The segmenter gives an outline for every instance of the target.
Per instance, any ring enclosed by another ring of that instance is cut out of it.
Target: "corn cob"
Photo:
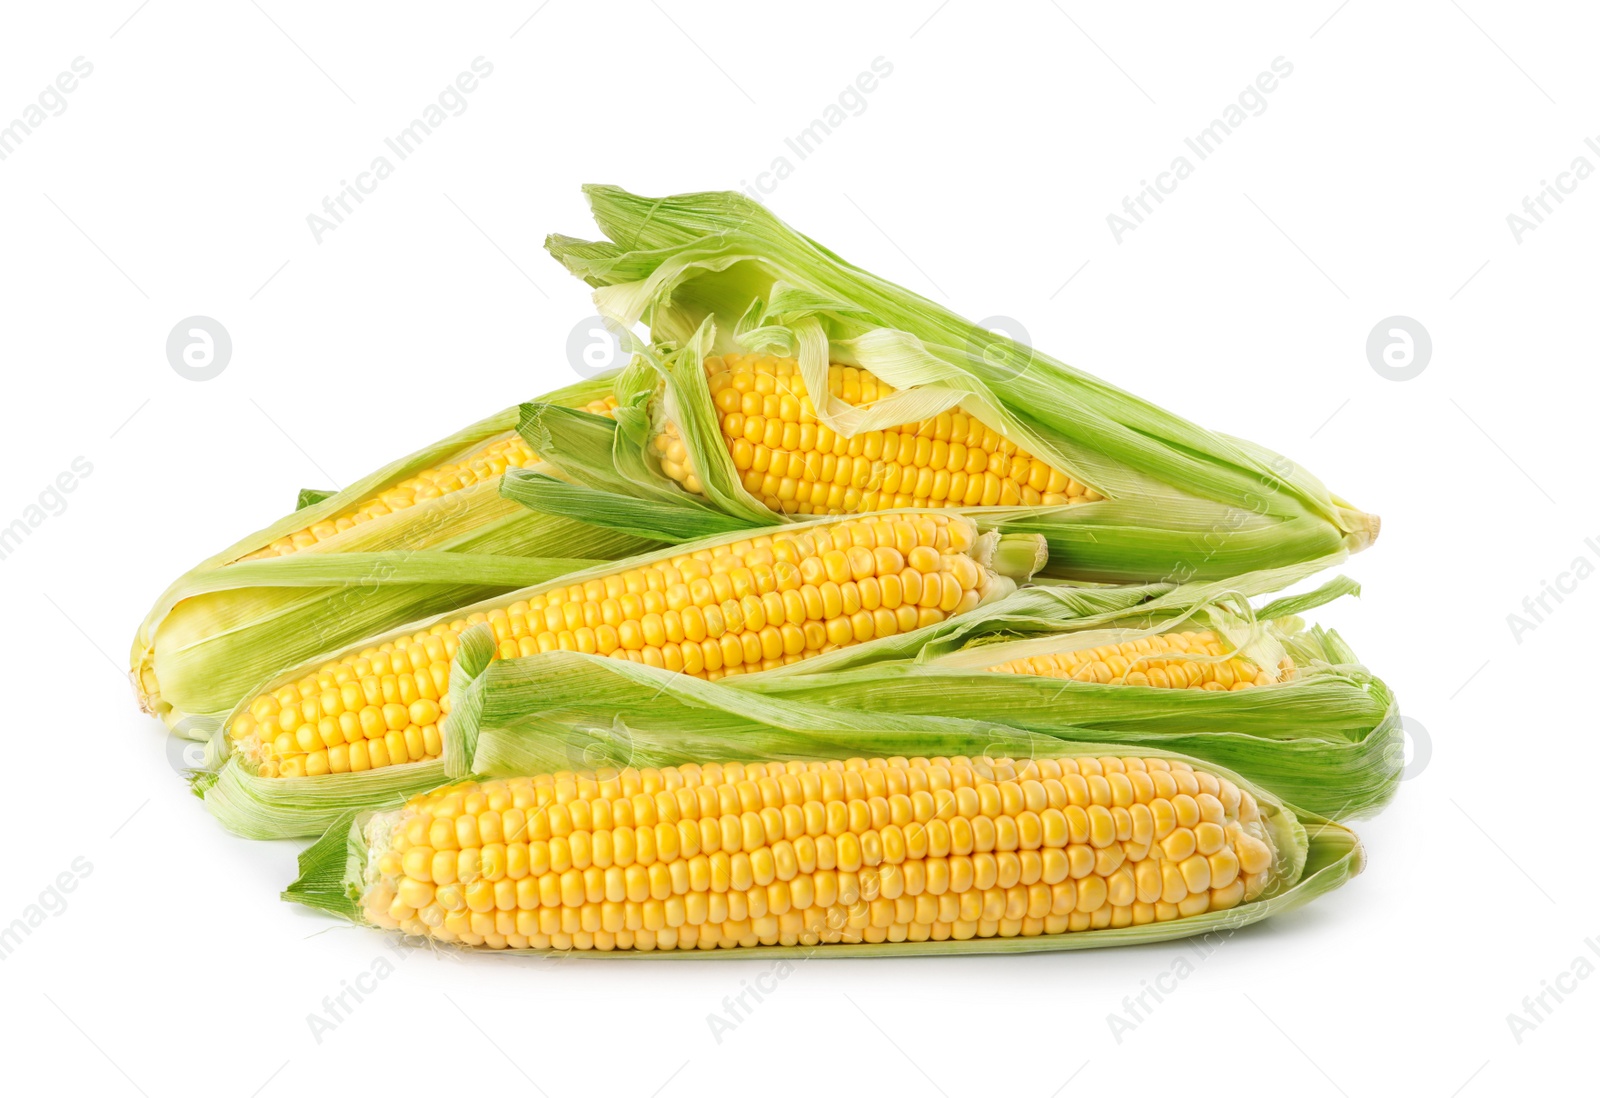
[[[439,497],[475,484],[495,480],[509,468],[525,468],[539,463],[540,459],[519,435],[513,432],[502,436],[459,460],[420,471],[356,505],[348,512],[274,539],[271,543],[240,558],[247,561],[286,555],[308,548],[363,523],[410,507],[421,501]],[[608,416],[617,408],[616,397],[609,395],[589,402],[583,410],[593,415]]]
[[[360,913],[371,924],[438,941],[495,949],[656,950],[915,942],[1046,936],[1168,922],[1232,908],[1292,885],[1292,869],[1252,795],[1224,776],[1165,758],[994,759],[955,757],[677,766],[555,774],[452,785],[418,797],[367,822]]]
[[[331,498],[318,500],[196,566],[167,589],[142,624],[131,651],[131,675],[141,707],[191,739],[207,739],[247,693],[274,672],[402,623],[660,545],[632,533],[598,529],[575,519],[530,513],[498,493],[504,472],[524,468],[537,459],[515,430],[518,409],[510,408],[373,473]],[[608,380],[585,383],[549,397],[606,416],[615,406]]]
[[[707,515],[759,524],[767,514],[861,513],[906,505],[1006,509],[989,519],[1003,531],[1042,534],[1051,546],[1047,575],[1104,583],[1223,577],[1363,548],[1378,536],[1379,521],[1342,501],[1292,461],[1251,443],[1208,431],[849,264],[742,195],[715,192],[648,199],[611,187],[587,187],[586,194],[607,242],[551,236],[545,245],[570,271],[592,285],[598,311],[626,328],[646,320],[659,355],[638,359],[618,379],[619,416],[612,462],[595,462],[593,448],[564,468],[573,485],[509,476],[508,494],[537,510],[669,537]]]
[[[493,631],[497,657],[512,658],[553,651],[574,651],[625,660],[709,680],[781,667],[820,653],[933,625],[1015,590],[1015,581],[990,569],[996,541],[960,515],[908,513],[795,527],[646,561],[566,585],[555,585],[500,607],[441,622],[411,635],[352,652],[250,701],[228,725],[232,744],[255,761],[262,778],[354,773],[439,758],[443,749],[439,723],[450,710],[450,671],[462,631],[483,623]],[[1037,552],[1036,539],[1022,539],[1026,556]],[[1038,563],[1032,558],[1021,567],[1024,576]]]
[[[704,359],[709,391],[720,417],[721,435],[746,490],[770,509],[790,514],[844,514],[909,507],[1060,506],[1103,499],[1099,493],[1029,454],[980,419],[957,410],[895,428],[844,437],[820,422],[794,359],[730,354]],[[676,423],[669,419],[652,443],[663,472],[693,494],[704,492]],[[895,390],[864,370],[832,363],[827,371],[830,394],[850,406],[869,405]]]
[[[1275,674],[1251,660],[1227,653],[1224,642],[1209,630],[1162,633],[1123,643],[1006,661],[988,668],[989,672],[1050,677],[1088,683],[1218,691],[1243,690],[1292,678],[1295,671],[1292,657],[1285,656]]]
[[[1304,623],[1297,615],[1359,588],[1345,577],[1254,609],[1248,600],[1313,574],[1315,563],[1277,572],[1172,588],[1029,586],[931,629],[837,650],[771,672],[711,683],[681,675],[666,678],[626,662],[552,656],[488,664],[488,637],[473,656],[458,659],[455,684],[482,702],[454,727],[473,741],[474,773],[504,775],[632,761],[638,765],[683,761],[645,746],[684,728],[726,736],[729,745],[760,744],[765,757],[805,757],[826,737],[850,734],[859,754],[1023,753],[1001,733],[1042,736],[1051,745],[1111,739],[1129,754],[1168,750],[1247,774],[1302,807],[1334,818],[1369,814],[1394,796],[1405,760],[1395,695],[1335,633]],[[1245,690],[1127,688],[1029,673],[994,673],[994,666],[1054,652],[1095,651],[1193,629],[1222,638],[1221,653],[1185,659],[1201,667],[1237,658],[1263,670],[1280,666],[1279,681]],[[986,737],[968,745],[905,743],[892,737],[938,729]],[[565,742],[551,754],[532,758],[508,743],[507,730]],[[611,738],[595,747],[595,728],[608,729]]]

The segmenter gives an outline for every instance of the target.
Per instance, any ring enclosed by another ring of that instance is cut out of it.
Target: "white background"
[[[78,857],[93,867],[57,913],[0,963],[0,1056],[11,1092],[282,1095],[492,1086],[550,1094],[848,1093],[1073,1095],[1176,1075],[1193,1094],[1285,1086],[1302,1095],[1532,1093],[1591,1070],[1600,979],[1588,979],[1519,1043],[1506,1020],[1600,936],[1595,860],[1594,621],[1600,580],[1585,580],[1518,642],[1506,618],[1581,555],[1600,564],[1594,466],[1594,263],[1600,180],[1587,180],[1519,243],[1506,218],[1600,135],[1594,16],[1578,6],[1423,2],[1098,7],[1077,2],[748,5],[520,0],[445,16],[429,5],[124,1],[103,5],[8,5],[0,32],[0,123],[18,115],[80,55],[94,72],[0,164],[0,315],[5,407],[0,526],[18,517],[79,456],[94,470],[0,567],[10,782],[0,840],[0,925],[17,917]],[[573,380],[563,347],[588,297],[540,248],[547,231],[593,236],[579,184],[612,181],[644,194],[748,186],[782,154],[794,171],[765,198],[782,217],[852,260],[974,317],[1016,317],[1040,347],[1201,422],[1287,452],[1385,524],[1378,546],[1348,564],[1366,595],[1321,612],[1396,689],[1433,753],[1382,817],[1361,823],[1370,869],[1339,893],[1231,939],[1119,1043],[1106,1017],[1187,954],[1182,945],[1033,957],[805,962],[719,1045],[705,1020],[768,963],[548,962],[413,955],[319,1044],[306,1018],[386,952],[385,940],[274,899],[293,874],[296,844],[247,844],[222,833],[169,767],[161,728],[134,710],[124,674],[128,641],[155,595],[188,566],[285,511],[300,487],[334,487],[482,415]],[[305,220],[480,55],[494,74],[339,227],[317,243]],[[1135,231],[1116,241],[1105,219],[1280,56],[1294,74]],[[234,359],[215,381],[182,380],[163,354],[168,330],[193,313],[217,317],[232,334]],[[1380,378],[1364,353],[1369,330],[1400,313],[1431,331],[1434,358],[1414,381]],[[803,162],[784,147],[880,56],[894,72]]]

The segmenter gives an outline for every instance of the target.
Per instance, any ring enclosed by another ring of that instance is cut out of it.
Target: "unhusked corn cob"
[[[244,556],[240,560],[256,560],[291,554],[373,519],[502,475],[507,468],[519,468],[537,464],[539,459],[518,433],[512,432],[493,441],[460,460],[424,470],[364,501],[347,513],[277,539],[262,548]],[[592,414],[608,416],[618,407],[615,398],[609,395],[588,403],[583,410]]]
[[[1046,935],[1162,922],[1233,907],[1261,896],[1275,881],[1276,846],[1253,797],[1230,781],[1176,760],[1113,757],[1023,760],[957,757],[700,765],[550,774],[447,786],[370,819],[364,832],[368,852],[360,905],[367,922],[416,936],[473,946],[594,950],[727,949],[744,946],[935,941]]]
[[[704,360],[709,386],[720,420],[722,438],[746,489],[772,510],[804,514],[859,513],[905,507],[1061,505],[1101,500],[1099,493],[1030,455],[974,417],[956,410],[919,422],[845,438],[819,422],[794,359],[732,354]],[[853,406],[871,404],[895,391],[863,369],[835,364],[829,366],[829,387],[833,396]],[[704,490],[676,425],[668,422],[652,444],[663,472],[692,493]]]
[[[1162,688],[1228,691],[1269,685],[1295,676],[1293,659],[1285,656],[1276,675],[1241,656],[1228,656],[1223,643],[1213,631],[1166,632],[1118,644],[1012,660],[987,669],[992,672],[1040,676],[1113,685],[1135,685]]]
[[[261,777],[291,777],[353,772],[440,757],[439,721],[449,710],[449,674],[461,631],[484,622],[494,631],[498,657],[513,658],[557,650],[592,653],[709,679],[778,667],[821,652],[938,623],[1012,590],[1015,583],[988,568],[989,543],[964,516],[906,514],[802,526],[674,556],[539,594],[486,613],[477,613],[341,658],[298,681],[256,698],[229,726],[232,742],[257,759]]]

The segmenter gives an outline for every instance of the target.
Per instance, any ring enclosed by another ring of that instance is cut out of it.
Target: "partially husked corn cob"
[[[1171,921],[1256,900],[1280,883],[1278,850],[1253,796],[1230,781],[1178,760],[1109,757],[1024,760],[954,757],[691,765],[551,774],[446,786],[368,820],[361,909],[367,922],[433,940],[499,949],[656,950],[932,941],[1052,935]]]
[[[1026,452],[975,417],[954,409],[929,419],[846,438],[819,421],[796,362],[786,358],[731,354],[704,360],[710,393],[720,418],[721,435],[746,490],[771,509],[793,514],[854,514],[905,507],[1058,506],[1102,499],[1099,493]],[[834,397],[852,406],[868,405],[895,391],[863,369],[835,364],[828,367],[829,389]],[[692,493],[703,492],[690,455],[675,424],[668,422],[652,444],[663,472]]]
[[[555,258],[593,289],[597,311],[622,327],[648,323],[660,361],[633,364],[617,383],[625,406],[649,413],[652,430],[633,417],[618,438],[616,473],[655,499],[649,507],[622,507],[597,495],[594,510],[634,524],[681,502],[673,524],[694,523],[707,510],[749,519],[758,510],[810,513],[917,504],[989,508],[1009,502],[1055,504],[1037,513],[995,512],[993,522],[1049,535],[1052,576],[1096,582],[1146,583],[1177,576],[1217,579],[1358,550],[1374,541],[1381,526],[1290,460],[1255,444],[1211,431],[1051,356],[1046,350],[974,322],[843,259],[814,236],[798,232],[750,197],[732,191],[646,197],[608,186],[590,186],[584,190],[603,238],[586,240],[554,233],[545,244]],[[931,453],[946,408],[966,415],[966,438],[952,437],[942,468]],[[998,448],[1011,467],[991,468],[990,435],[977,436],[970,417],[1028,453],[1024,477],[1017,472],[1020,455]],[[795,387],[795,364],[757,368],[744,357],[712,358],[726,350],[795,356],[806,392]],[[578,506],[567,493],[527,484],[525,498],[557,508]],[[823,427],[852,435],[847,445],[822,446]],[[892,433],[895,456],[867,456],[868,437],[885,450]],[[919,455],[930,416],[934,429],[925,464]],[[901,454],[909,438],[913,445],[910,468]],[[956,440],[969,452],[952,462]],[[1088,505],[1060,506],[1059,495]]]
[[[1275,674],[1244,657],[1232,655],[1215,632],[1206,630],[1161,633],[1118,644],[1016,659],[988,668],[991,672],[1050,677],[1089,683],[1219,691],[1240,690],[1272,684],[1294,676],[1294,661],[1286,656]]]
[[[777,668],[818,653],[934,624],[1014,590],[1014,582],[988,567],[992,543],[964,516],[903,514],[784,528],[778,532],[663,558],[568,586],[558,586],[504,607],[438,624],[405,638],[352,653],[254,700],[229,726],[233,743],[257,759],[261,777],[296,777],[361,771],[441,756],[439,722],[449,710],[449,675],[461,632],[481,622],[493,629],[499,657],[511,658],[558,650],[596,654],[708,679]]]
[[[140,706],[183,736],[206,741],[267,677],[325,651],[336,651],[401,625],[611,560],[659,548],[662,542],[628,531],[598,528],[577,518],[533,512],[500,493],[505,472],[538,461],[516,428],[520,409],[512,406],[375,471],[330,499],[302,501],[300,509],[195,566],[167,587],[141,624],[130,653],[130,671]],[[548,402],[605,417],[617,407],[609,377],[547,395]]]
[[[243,556],[240,560],[257,560],[294,553],[375,518],[408,508],[423,500],[435,498],[472,485],[497,478],[509,468],[522,468],[537,464],[540,459],[519,435],[514,432],[501,437],[462,459],[424,470],[391,486],[372,498],[362,502],[346,513],[276,539],[267,546]],[[588,402],[583,410],[591,414],[609,416],[617,406],[616,398],[609,396]]]

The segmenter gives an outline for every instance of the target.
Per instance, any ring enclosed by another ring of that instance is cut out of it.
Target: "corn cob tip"
[[[1381,527],[1381,516],[1362,511],[1341,497],[1334,495],[1331,500],[1336,512],[1336,523],[1345,530],[1344,545],[1349,552],[1358,552],[1372,545],[1378,538]]]
[[[156,718],[183,736],[184,730],[176,727],[182,716],[163,698],[161,688],[153,664],[153,653],[146,649],[143,653],[136,651],[128,675],[128,681],[136,703],[141,713]]]
[[[1377,540],[1381,527],[1381,517],[1376,515],[1358,512],[1351,512],[1352,517],[1356,520],[1353,524],[1353,529],[1346,539],[1351,552],[1357,552],[1370,546]]]
[[[1365,871],[1367,861],[1364,844],[1354,832],[1335,823],[1327,824],[1307,828],[1310,839],[1321,839],[1331,836],[1338,840],[1348,847],[1349,876],[1353,878]]]
[[[154,689],[147,690],[143,680],[147,677],[154,678],[148,670],[143,670],[136,664],[128,673],[128,680],[136,702],[140,711],[148,715],[156,715],[155,705],[158,694]]]

